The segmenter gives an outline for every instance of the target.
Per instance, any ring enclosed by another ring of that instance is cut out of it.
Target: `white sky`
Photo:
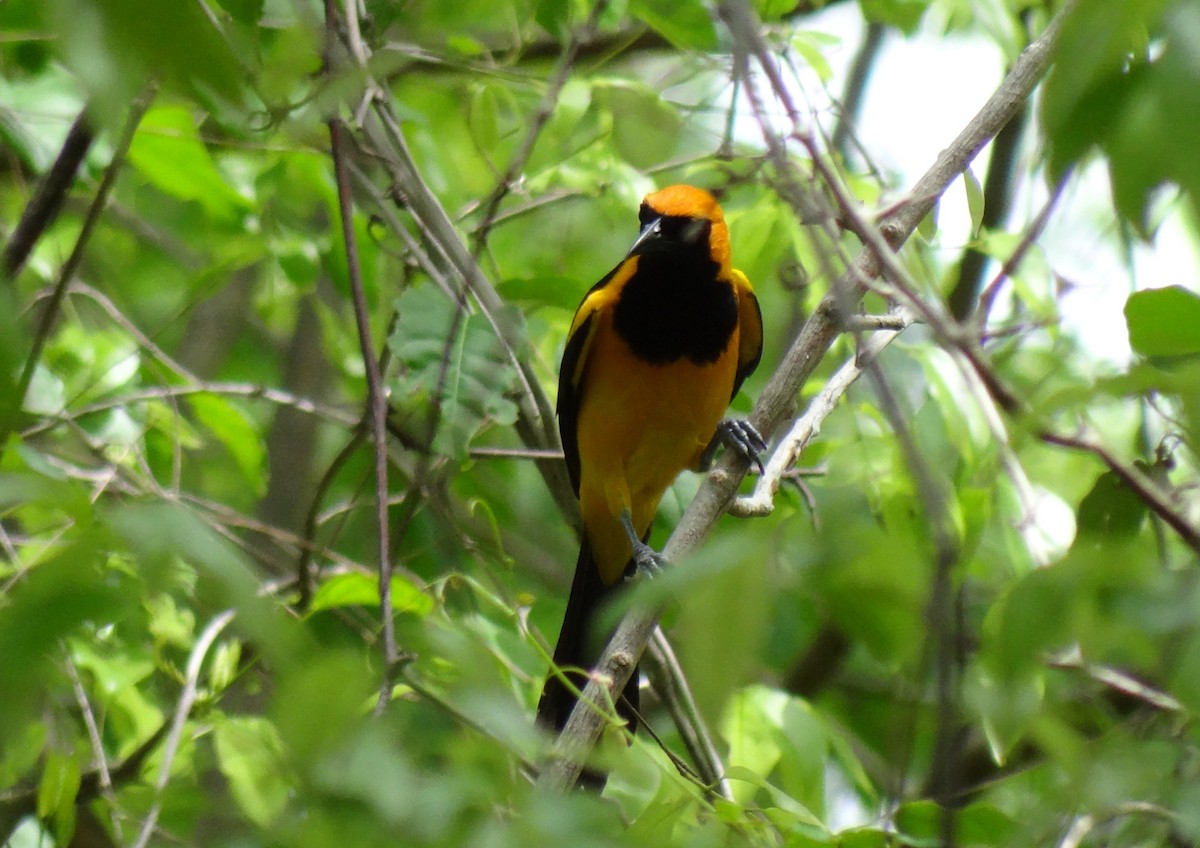
[[[1180,284],[1200,293],[1200,259],[1186,214],[1177,207],[1167,213],[1153,244],[1134,246],[1134,281],[1121,252],[1116,222],[1113,215],[1105,169],[1095,162],[1071,183],[1041,240],[1055,272],[1074,285],[1060,301],[1064,325],[1094,358],[1115,365],[1127,361],[1130,354],[1122,309],[1130,290]],[[920,33],[908,40],[889,33],[868,86],[858,128],[858,138],[882,171],[897,178],[898,191],[913,184],[991,94],[1002,77],[1004,57],[986,36],[942,35],[929,14]],[[839,4],[812,18],[808,29],[840,37],[842,45],[826,52],[836,74],[831,91],[840,95],[845,73],[862,37],[861,14],[856,4]],[[969,214],[961,181],[944,195],[939,214],[940,241],[953,259],[969,231]],[[1048,193],[1042,176],[1017,197],[1011,225],[1020,226],[1038,212]],[[1038,166],[1036,148],[1027,142],[1023,172]],[[971,168],[982,182],[986,172],[986,150]],[[818,85],[805,86],[809,96],[819,92]]]

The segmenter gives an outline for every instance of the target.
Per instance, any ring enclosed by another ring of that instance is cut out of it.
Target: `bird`
[[[569,477],[580,506],[582,525],[580,550],[553,661],[557,668],[568,672],[579,689],[587,682],[576,670],[592,668],[598,660],[604,634],[593,631],[597,611],[625,581],[640,572],[654,572],[666,563],[647,541],[661,497],[683,469],[705,469],[720,444],[755,462],[767,445],[749,422],[723,419],[726,408],[761,358],[763,339],[761,311],[749,279],[732,265],[729,233],[719,201],[707,190],[680,183],[646,194],[639,211],[639,232],[625,258],[586,293],[572,320],[559,371],[557,416]],[[563,729],[577,698],[553,669],[538,701],[537,722],[554,732]],[[616,708],[632,732],[637,729],[638,676],[636,668]]]

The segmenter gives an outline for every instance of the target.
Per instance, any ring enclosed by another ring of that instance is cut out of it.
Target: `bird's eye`
[[[660,229],[663,236],[668,239],[677,240],[685,233],[685,226],[688,219],[676,216],[667,216],[662,218]]]

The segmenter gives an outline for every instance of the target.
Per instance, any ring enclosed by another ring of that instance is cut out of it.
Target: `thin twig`
[[[153,86],[134,101],[110,160],[85,217],[71,253],[60,271],[58,279],[43,312],[14,394],[12,408],[4,412],[4,419],[0,423],[0,444],[6,443],[13,428],[54,323],[57,318],[68,287],[81,263],[91,235],[103,212],[142,117],[153,97],[154,91]]]
[[[1021,239],[1007,259],[1002,264],[998,272],[980,294],[978,305],[972,319],[977,330],[981,333],[986,326],[994,303],[1003,284],[1010,279],[1030,250],[1040,237],[1069,180],[1073,173],[1073,168],[1067,168],[1053,188],[1046,202],[1022,235]]]
[[[197,695],[199,679],[205,658],[209,650],[222,631],[234,619],[235,613],[232,609],[222,612],[212,619],[199,636],[192,650],[186,667],[184,688],[177,704],[163,750],[159,772],[154,789],[154,800],[139,832],[133,848],[145,848],[156,825],[162,806],[162,796],[170,776],[174,758],[183,734],[185,724]]]
[[[377,150],[388,152],[383,158],[392,178],[407,200],[408,209],[447,265],[465,284],[468,292],[487,319],[517,373],[520,389],[516,396],[518,407],[517,432],[527,446],[535,448],[559,447],[553,409],[534,372],[528,356],[518,353],[525,348],[525,341],[513,337],[512,329],[502,319],[504,301],[486,278],[458,234],[445,210],[420,175],[391,106],[380,98],[376,98],[373,116],[364,122],[363,130]],[[578,511],[564,463],[552,461],[538,461],[537,466],[562,513],[578,524]]]
[[[1184,543],[1194,551],[1200,554],[1200,530],[1178,508],[1152,479],[1133,464],[1122,461],[1107,447],[1092,438],[1086,429],[1074,437],[1044,429],[1036,434],[1043,442],[1091,453],[1099,459],[1113,472],[1160,518],[1177,533]]]
[[[0,845],[9,845],[12,829],[27,816],[35,815],[37,811],[38,784],[14,790],[0,791]],[[164,723],[123,761],[110,769],[109,780],[112,786],[118,787],[139,777],[145,762],[167,735],[171,724]],[[102,776],[98,769],[82,774],[75,800],[77,806],[89,803],[101,794]]]
[[[310,414],[342,426],[351,426],[359,424],[359,419],[347,411],[320,404],[310,399],[268,386],[260,384],[201,380],[191,384],[159,386],[135,390],[65,412],[50,416],[21,432],[25,438],[40,434],[69,419],[75,419],[116,408],[201,394],[259,399]]]
[[[68,654],[64,663],[77,704],[80,709],[93,753],[99,778],[99,790],[109,803],[113,830],[118,841],[125,841],[113,787],[113,783],[97,720],[75,664]]]
[[[318,518],[325,496],[340,470],[358,448],[364,435],[364,428],[358,425],[352,432],[350,438],[329,464],[316,486],[305,517],[301,536],[311,543],[301,546],[296,571],[298,594],[297,608],[302,613],[308,610],[315,587],[315,576],[312,564],[312,556],[316,546],[312,543],[315,538],[318,524]]]
[[[482,205],[483,213],[474,236],[474,252],[476,259],[481,255],[495,221],[495,216],[503,199],[510,191],[528,162],[541,132],[553,114],[563,88],[568,80],[581,47],[594,35],[600,17],[608,7],[608,0],[595,0],[585,23],[581,28],[572,32],[555,66],[545,90],[533,114],[528,121],[528,127],[519,147],[493,190]]]
[[[736,500],[729,508],[729,514],[738,517],[763,517],[774,511],[774,499],[783,480],[807,445],[819,434],[822,423],[835,408],[843,395],[869,365],[875,361],[884,348],[897,338],[910,321],[908,313],[898,313],[895,318],[903,327],[874,334],[843,364],[808,404],[804,414],[798,418],[774,450],[751,495]]]
[[[388,502],[387,404],[379,362],[371,336],[369,308],[366,299],[354,227],[350,175],[347,163],[349,153],[347,131],[339,118],[333,115],[328,121],[340,216],[358,338],[368,386],[367,402],[374,454],[377,547],[384,669],[380,700],[381,704],[390,700],[398,654],[395,636],[395,623],[391,597],[392,570]],[[325,0],[326,72],[333,71],[333,53],[337,38],[337,14],[334,0]]]
[[[333,118],[328,121],[331,140],[331,150],[337,182],[343,241],[347,256],[350,285],[361,353],[367,379],[369,419],[374,451],[375,465],[377,544],[379,571],[380,609],[383,631],[384,677],[385,696],[390,699],[392,670],[398,655],[395,639],[394,613],[391,600],[392,565],[391,561],[388,504],[387,403],[383,392],[381,375],[370,330],[370,316],[364,289],[354,227],[349,173],[345,163],[346,153],[345,129],[339,119]],[[328,24],[331,38],[333,25],[332,0],[327,0]]]
[[[669,642],[660,629],[655,629],[647,649],[643,666],[650,675],[653,684],[673,718],[675,724],[703,782],[718,795],[731,801],[734,797],[720,755],[695,701],[686,677]]]

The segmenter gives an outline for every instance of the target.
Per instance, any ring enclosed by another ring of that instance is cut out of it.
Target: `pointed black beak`
[[[662,233],[662,217],[656,217],[647,222],[643,227],[635,241],[628,252],[626,256],[632,256],[644,249],[648,242],[660,237]]]

